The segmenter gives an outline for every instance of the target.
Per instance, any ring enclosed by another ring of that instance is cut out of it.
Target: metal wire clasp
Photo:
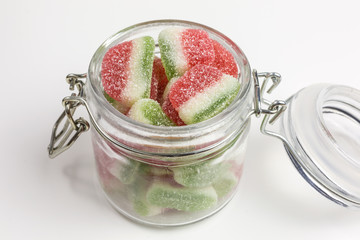
[[[281,74],[274,72],[266,72],[258,73],[256,69],[252,71],[255,91],[254,95],[254,108],[253,113],[257,118],[264,114],[264,119],[262,125],[262,129],[261,129],[263,133],[267,134],[265,128],[267,123],[273,124],[286,109],[287,107],[286,102],[281,100],[277,100],[272,102],[264,98],[264,94],[268,84],[269,80],[272,80],[272,84],[266,92],[270,94],[281,82]],[[260,88],[259,78],[261,77],[264,79],[261,86]],[[269,108],[263,108],[263,105],[267,105]],[[271,119],[268,118],[272,115]]]
[[[76,87],[78,91],[78,94],[72,93],[70,96],[63,98],[62,103],[65,109],[55,123],[53,127],[49,146],[48,147],[48,152],[50,159],[55,157],[69,148],[76,141],[80,134],[88,130],[90,126],[86,120],[81,117],[75,120],[73,118],[76,108],[84,103],[83,98],[83,89],[84,83],[81,79],[86,78],[86,74],[69,74],[66,78],[67,83],[70,85],[69,89],[73,91]],[[58,132],[59,126],[63,123],[62,129]]]

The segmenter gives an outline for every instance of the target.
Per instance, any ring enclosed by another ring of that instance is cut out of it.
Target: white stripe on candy
[[[172,55],[167,57],[170,57],[173,64],[174,64],[175,70],[179,75],[180,76],[184,74],[188,69],[187,60],[185,56],[183,51],[182,40],[182,33],[185,29],[186,28],[173,27],[172,28],[168,28],[162,31],[159,35],[159,39],[163,39],[172,49],[171,51]]]
[[[146,92],[149,87],[149,81],[146,75],[142,66],[142,58],[144,58],[145,45],[145,41],[143,38],[133,39],[133,44],[132,51],[130,59],[129,74],[128,80],[126,85],[122,92],[122,99],[125,105],[130,106],[134,104],[135,102],[143,97],[144,92]]]
[[[229,75],[223,74],[220,80],[211,86],[207,88],[203,91],[197,94],[179,107],[178,112],[180,117],[186,124],[190,124],[194,123],[194,117],[198,114],[210,107],[212,105],[219,99],[223,96],[230,93],[234,91],[234,89],[238,89],[239,84],[236,78]],[[209,118],[214,116],[210,115]]]

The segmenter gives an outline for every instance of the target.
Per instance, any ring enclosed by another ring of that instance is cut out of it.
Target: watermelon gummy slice
[[[200,122],[210,118],[216,115],[226,108],[233,100],[236,96],[240,88],[240,84],[237,79],[229,75],[223,73],[219,70],[213,67],[199,64],[188,71],[173,84],[169,92],[169,98],[172,105],[178,113],[183,122],[187,124],[191,124]]]
[[[220,176],[219,176],[213,184],[212,186],[213,186],[219,198],[221,198],[229,194],[236,186],[238,182],[238,180],[234,173],[231,171],[229,170],[225,172]]]
[[[164,29],[160,32],[158,41],[162,60],[168,79],[172,79],[174,77],[180,77],[189,69],[198,64],[211,64],[215,58],[215,53],[212,41],[206,31],[198,29],[190,29],[174,27]]]
[[[152,73],[155,45],[154,40],[150,37],[146,36],[118,44],[107,51],[103,59],[101,73],[102,83],[104,90],[110,97],[119,102],[125,107],[130,108],[137,100],[150,97],[150,89]]]
[[[148,124],[159,126],[173,126],[175,125],[166,115],[163,111],[159,103],[152,99],[140,99],[132,106],[128,113],[128,117],[137,121]]]
[[[133,186],[131,195],[130,196],[132,200],[133,204],[133,208],[137,214],[141,215],[142,216],[153,216],[162,213],[163,209],[163,208],[154,205],[149,203],[147,200],[146,195],[148,187],[148,182],[144,179],[139,178],[134,182],[134,186]]]
[[[216,205],[217,201],[217,196],[216,192],[213,187],[199,188],[186,188],[176,187],[166,183],[158,181],[154,181],[154,182],[150,187],[146,195],[147,201],[152,204],[159,207],[175,209],[182,211],[196,211],[206,209]]]
[[[184,186],[189,187],[205,187],[212,184],[217,178],[222,168],[222,163],[216,163],[213,161],[207,161],[196,164],[188,165],[190,166],[177,167],[171,168],[174,174],[174,178],[176,182]]]
[[[233,55],[218,42],[216,40],[212,40],[212,41],[214,48],[215,54],[215,58],[214,62],[210,64],[211,66],[215,67],[221,71],[221,72],[232,76],[236,78],[238,77],[238,68],[234,58]]]

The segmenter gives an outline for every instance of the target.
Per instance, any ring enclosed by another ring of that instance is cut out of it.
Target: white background
[[[88,64],[97,47],[110,35],[130,25],[149,20],[171,18],[195,21],[212,27],[224,33],[240,46],[248,57],[252,67],[262,71],[276,71],[282,74],[283,81],[272,97],[284,99],[303,87],[320,82],[338,83],[359,87],[360,45],[360,18],[358,1],[307,0],[297,1],[282,0],[272,1],[237,0],[197,1],[193,0],[169,1],[136,1],[77,1],[73,0],[53,1],[45,0],[19,1],[1,0],[0,5],[0,63],[1,75],[0,102],[1,106],[0,209],[0,239],[212,239],[360,239],[360,211],[345,209],[327,200],[310,187],[295,170],[278,140],[259,134],[259,119],[254,118],[250,137],[245,170],[238,194],[222,211],[207,220],[185,227],[159,229],[142,226],[127,220],[112,209],[96,187],[89,133],[84,134],[70,150],[53,160],[48,159],[46,148],[49,142],[52,125],[62,110],[61,99],[70,94],[64,77],[69,73],[82,73],[87,71]]]

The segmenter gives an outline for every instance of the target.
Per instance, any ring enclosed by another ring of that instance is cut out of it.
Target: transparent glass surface
[[[322,194],[331,200],[341,205],[348,207],[360,207],[360,95],[360,91],[346,86],[320,84],[305,88],[296,94],[288,100],[288,109],[285,113],[282,120],[282,134],[287,141],[285,146],[292,160],[296,167],[306,180],[317,190]]]
[[[159,226],[171,226],[187,224],[206,218],[221,209],[232,197],[236,191],[241,175],[250,123],[248,116],[252,109],[253,97],[253,91],[249,64],[243,52],[228,38],[215,30],[199,24],[184,21],[165,20],[144,23],[132,26],[119,32],[105,41],[98,49],[92,59],[89,68],[87,81],[85,87],[86,100],[96,122],[103,132],[112,137],[111,141],[105,138],[99,130],[92,126],[92,139],[99,181],[106,197],[115,209],[126,216],[138,222]],[[192,125],[177,127],[161,127],[143,124],[130,119],[115,109],[104,97],[100,76],[102,59],[107,50],[118,43],[142,36],[151,36],[156,40],[160,30],[170,26],[180,26],[192,28],[200,28],[206,30],[212,38],[217,40],[232,53],[238,65],[240,72],[238,79],[241,84],[241,90],[231,105],[221,113],[211,119]]]
[[[205,161],[193,162],[187,165],[169,165],[157,159],[152,159],[155,163],[151,163],[149,158],[147,162],[140,162],[122,154],[121,150],[101,137],[93,129],[93,146],[95,154],[96,167],[100,184],[107,199],[117,211],[137,222],[158,226],[175,226],[187,224],[201,220],[215,213],[228,203],[235,193],[242,174],[244,157],[246,146],[246,140],[249,128],[245,127],[244,132],[228,146],[224,152]]]

